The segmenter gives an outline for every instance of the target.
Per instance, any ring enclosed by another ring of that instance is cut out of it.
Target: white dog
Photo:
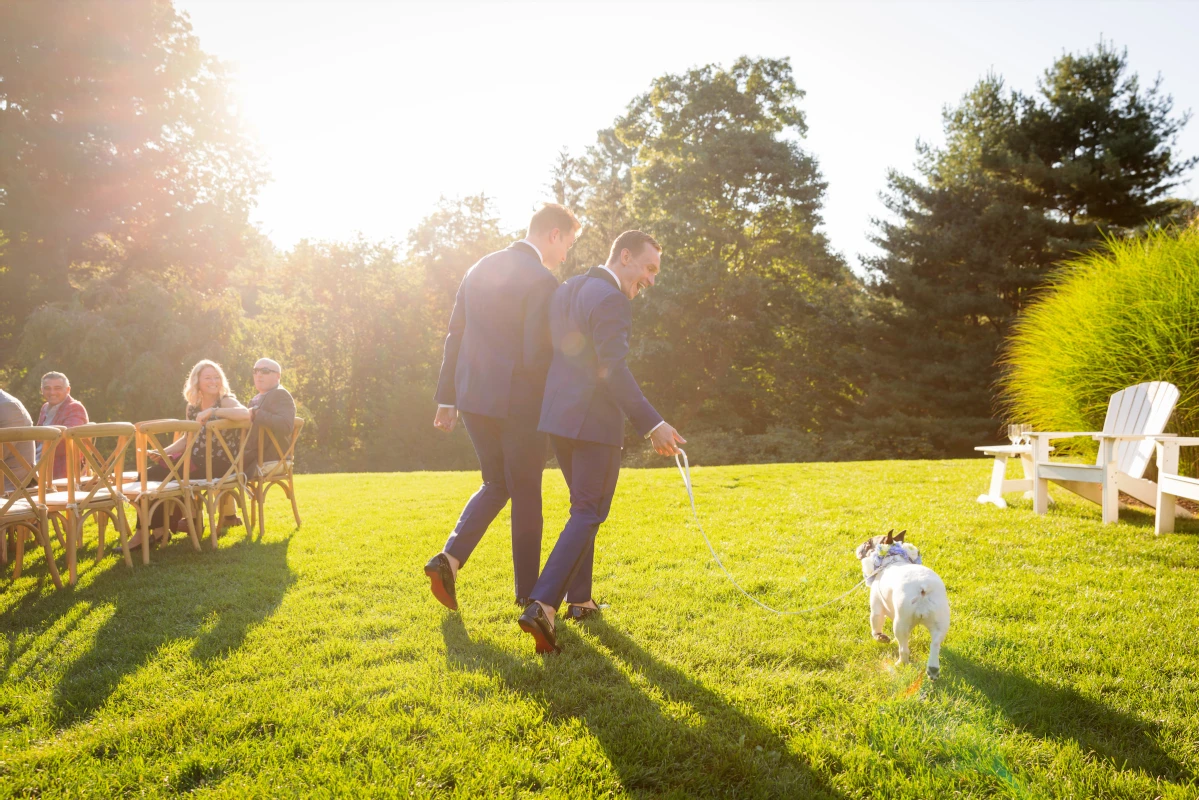
[[[858,547],[856,553],[861,563],[866,582],[870,589],[870,621],[873,637],[880,642],[887,643],[891,640],[883,631],[884,619],[893,619],[893,632],[899,646],[899,664],[910,663],[909,637],[916,624],[923,624],[932,634],[926,673],[934,680],[939,676],[939,649],[949,629],[950,611],[945,586],[937,574],[922,564],[917,547],[903,542],[907,530],[895,535],[892,529],[886,536],[873,537]]]

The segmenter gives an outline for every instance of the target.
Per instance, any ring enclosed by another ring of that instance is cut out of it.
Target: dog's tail
[[[933,596],[934,587],[929,584],[922,584],[919,588],[919,592],[913,595],[910,601],[913,612],[917,615],[923,615],[932,611],[935,606]]]

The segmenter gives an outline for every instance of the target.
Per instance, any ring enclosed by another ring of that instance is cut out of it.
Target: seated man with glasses
[[[258,441],[259,429],[264,428],[274,434],[280,446],[286,448],[290,440],[295,422],[296,406],[293,397],[280,383],[281,368],[277,361],[267,358],[261,358],[254,364],[253,379],[257,394],[248,404],[252,424],[244,443],[245,453],[244,469],[249,473],[259,462]],[[283,454],[276,451],[269,437],[264,437],[263,460],[270,461],[282,458]]]

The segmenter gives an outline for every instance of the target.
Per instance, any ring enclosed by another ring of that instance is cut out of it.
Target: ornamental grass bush
[[[1010,422],[1030,424],[1037,430],[1101,430],[1111,394],[1138,383],[1159,380],[1176,384],[1181,394],[1168,430],[1185,436],[1199,436],[1199,228],[1192,226],[1184,230],[1156,231],[1136,239],[1110,241],[1105,247],[1067,263],[1052,279],[1047,292],[1018,319],[1007,345],[1001,391],[1004,412]],[[1094,457],[1094,442],[1075,439],[1063,453]],[[1183,470],[1193,476],[1199,459],[1199,448],[1183,448]]]

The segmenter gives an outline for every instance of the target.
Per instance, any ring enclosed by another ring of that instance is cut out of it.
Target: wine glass
[[[1016,424],[1009,424],[1007,427],[1007,435],[1013,446],[1020,444],[1023,437],[1023,430],[1024,426]]]

